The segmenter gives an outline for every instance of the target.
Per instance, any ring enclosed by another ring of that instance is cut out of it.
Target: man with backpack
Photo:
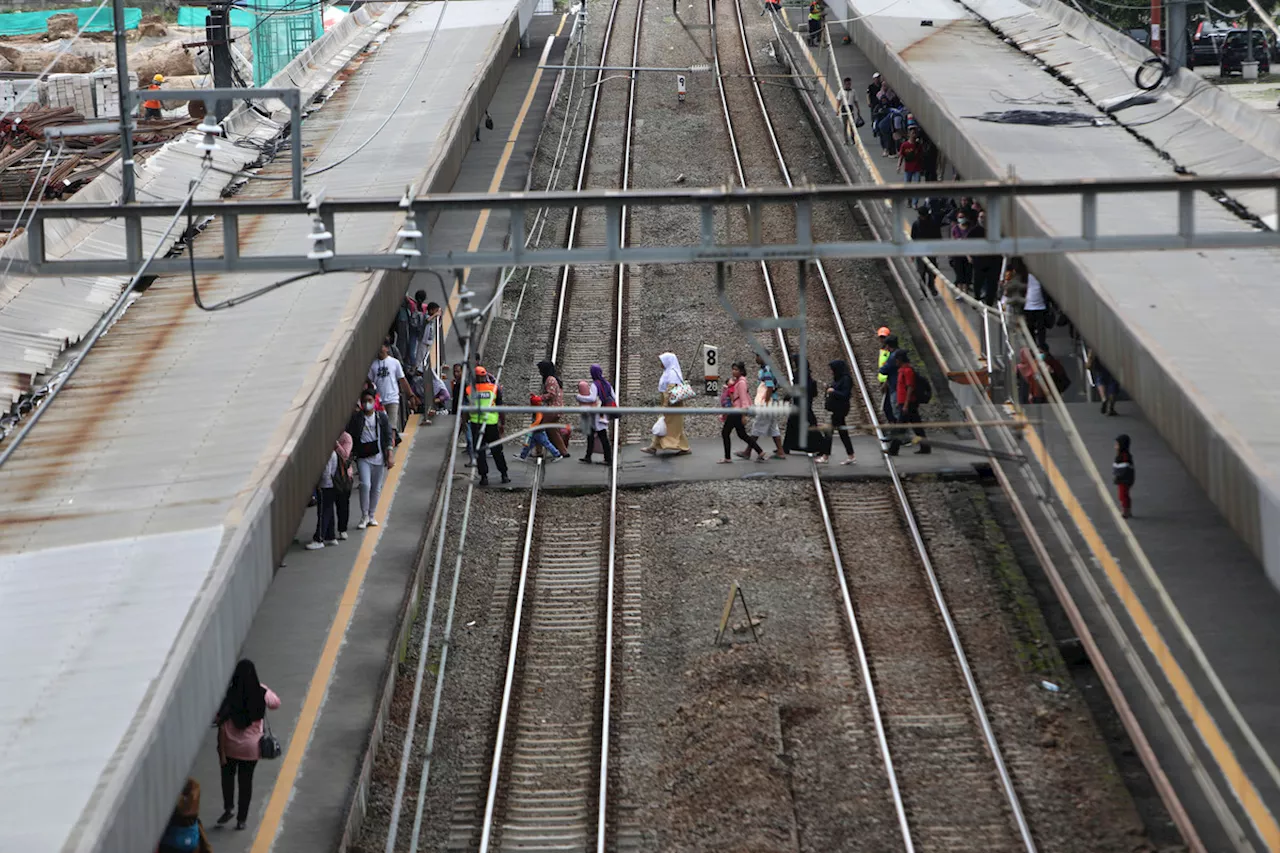
[[[932,388],[927,376],[916,371],[911,363],[910,357],[905,349],[898,349],[889,360],[896,363],[896,395],[895,412],[897,424],[917,424],[921,422],[919,407],[932,400]],[[913,427],[915,435],[911,442],[917,446],[916,454],[931,454],[931,448],[925,440],[925,431],[918,427]],[[906,430],[892,438],[887,454],[891,456],[897,456],[902,443],[901,436]]]

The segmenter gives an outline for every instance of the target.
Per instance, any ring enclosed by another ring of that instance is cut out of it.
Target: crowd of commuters
[[[439,378],[432,363],[433,344],[438,333],[441,310],[436,302],[427,302],[425,292],[420,290],[412,297],[406,297],[367,372],[364,386],[342,432],[338,435],[323,468],[312,501],[317,508],[316,527],[307,550],[320,550],[348,539],[352,494],[357,494],[360,517],[355,528],[378,527],[377,513],[384,479],[395,464],[396,447],[411,414],[419,410],[424,424],[430,424],[433,413],[450,405],[450,387]]]

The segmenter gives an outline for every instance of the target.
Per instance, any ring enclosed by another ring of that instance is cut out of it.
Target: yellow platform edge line
[[[382,528],[378,527],[366,531],[316,668],[312,676],[297,724],[292,735],[262,821],[256,832],[250,853],[269,853],[281,825],[308,744],[318,718],[319,709],[332,677],[338,653],[348,628]],[[534,99],[544,71],[539,68],[534,75],[490,183],[489,192],[496,192],[504,177],[520,131]],[[404,467],[402,462],[390,471],[384,491],[382,523],[391,505]],[[480,215],[469,244],[469,251],[476,251],[488,222],[489,212],[486,208]],[[410,419],[402,444],[406,456],[416,435],[417,421]],[[451,314],[447,313],[442,320],[441,340],[448,334]],[[563,13],[555,34],[559,36],[569,15]],[[458,292],[456,288],[449,301],[456,307]],[[464,275],[464,283],[470,271],[469,267]]]

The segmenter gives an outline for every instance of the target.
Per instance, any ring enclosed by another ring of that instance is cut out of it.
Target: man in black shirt
[[[910,236],[912,240],[941,240],[941,229],[939,225],[933,218],[927,202],[922,202],[917,208],[917,219],[911,224]],[[933,290],[930,286],[933,280],[933,274],[927,265],[924,258],[917,258],[916,263],[921,282],[922,289],[926,297],[933,295]],[[936,266],[937,257],[927,259]]]

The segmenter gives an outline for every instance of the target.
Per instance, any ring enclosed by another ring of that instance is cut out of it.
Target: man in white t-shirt
[[[368,379],[375,384],[393,430],[398,434],[401,428],[400,413],[400,404],[402,396],[408,400],[410,406],[416,405],[417,401],[409,385],[402,365],[399,360],[391,356],[389,343],[384,341],[380,348],[379,357],[372,364],[368,373]]]

